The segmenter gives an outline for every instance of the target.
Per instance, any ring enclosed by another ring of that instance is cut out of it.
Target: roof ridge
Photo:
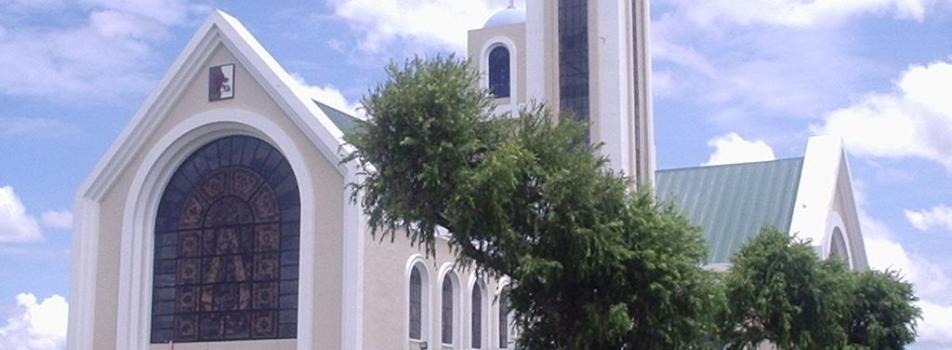
[[[720,164],[714,165],[703,165],[684,167],[673,168],[656,170],[656,173],[666,172],[681,171],[703,169],[707,169],[724,167],[756,165],[777,162],[782,162],[800,160],[804,159],[803,155],[798,157],[792,157],[770,160],[739,163]]]
[[[311,97],[311,100],[320,105],[324,107],[328,108],[352,118],[357,119],[361,119],[355,116],[350,113],[344,111],[339,108],[332,106],[331,105],[320,100],[314,97]]]

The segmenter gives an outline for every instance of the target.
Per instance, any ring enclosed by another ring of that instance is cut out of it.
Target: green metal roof
[[[353,116],[316,100],[313,100],[318,107],[323,111],[340,130],[346,134],[355,130],[361,121]]]
[[[664,170],[656,171],[656,193],[662,202],[671,202],[694,224],[702,227],[709,251],[708,263],[728,263],[734,252],[757,234],[766,226],[773,226],[785,232],[789,230],[802,166],[803,158],[792,158],[772,161]]]

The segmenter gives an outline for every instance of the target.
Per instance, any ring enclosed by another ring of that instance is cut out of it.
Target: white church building
[[[454,268],[452,253],[440,244],[435,259],[398,237],[395,243],[372,240],[361,206],[352,202],[348,184],[359,180],[357,168],[340,162],[348,148],[342,137],[359,121],[310,97],[238,20],[218,10],[211,13],[77,192],[68,342],[69,350],[362,349],[512,349],[515,338],[505,301],[506,280],[479,279],[470,270]],[[469,56],[482,74],[481,84],[495,94],[500,111],[511,111],[534,99],[588,122],[590,142],[602,142],[611,167],[633,177],[637,186],[654,185],[660,197],[680,205],[692,222],[701,225],[716,257],[710,261],[711,268],[722,268],[731,252],[767,224],[813,240],[821,257],[840,256],[855,270],[867,267],[845,154],[839,141],[823,138],[811,139],[805,157],[764,163],[655,171],[648,45],[648,5],[646,0],[527,0],[526,9],[506,8],[469,33]]]

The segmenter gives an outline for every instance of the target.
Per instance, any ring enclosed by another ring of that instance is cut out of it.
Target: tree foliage
[[[628,179],[609,170],[597,149],[585,140],[585,125],[555,116],[543,106],[530,107],[511,117],[492,118],[492,96],[477,87],[478,76],[466,63],[452,57],[410,60],[402,67],[392,64],[387,69],[389,78],[362,100],[369,119],[357,132],[346,137],[356,148],[347,160],[357,161],[364,174],[364,181],[355,184],[375,236],[381,239],[403,234],[432,253],[441,227],[451,232],[448,243],[461,263],[475,265],[480,271],[511,278],[510,302],[522,331],[520,347],[530,349],[662,349],[694,347],[710,332],[710,306],[716,302],[709,275],[700,268],[706,251],[698,231],[670,207],[657,204],[649,191],[629,192]]]
[[[896,271],[863,271],[852,276],[849,310],[844,325],[849,342],[859,348],[876,349],[901,349],[915,340],[916,328],[916,321],[921,315],[920,309],[913,304],[918,300],[913,292],[911,284],[904,282]]]
[[[721,340],[731,349],[747,349],[765,342],[770,343],[780,349],[899,349],[915,340],[915,319],[919,317],[919,310],[913,304],[916,299],[909,284],[902,282],[894,272],[850,272],[840,259],[820,260],[810,245],[775,229],[766,228],[732,258],[732,267],[725,277],[724,286],[727,306],[721,318],[720,331]]]
[[[725,293],[728,305],[722,325],[722,337],[731,349],[751,348],[766,341],[782,349],[811,349],[842,348],[847,343],[839,318],[846,311],[845,296],[846,290],[843,278],[845,269],[840,261],[821,262],[809,245],[773,228],[766,228],[756,238],[740,249],[732,259],[732,267],[725,278]]]

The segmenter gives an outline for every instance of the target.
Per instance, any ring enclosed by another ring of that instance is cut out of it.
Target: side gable
[[[656,192],[660,200],[673,203],[693,224],[701,226],[709,251],[709,267],[717,269],[726,267],[730,258],[738,248],[757,235],[763,226],[771,226],[811,242],[820,258],[829,258],[834,250],[845,251],[851,268],[857,270],[869,268],[853,191],[849,166],[841,139],[821,136],[810,138],[805,157],[762,162],[665,170],[656,171]],[[833,239],[836,230],[842,233],[841,238]]]
[[[810,137],[805,155],[803,169],[792,220],[789,232],[812,241],[819,255],[824,258],[830,255],[833,229],[838,228],[845,232],[850,258],[850,266],[854,269],[866,269],[868,265],[861,229],[853,192],[851,175],[845,151],[840,138],[828,136]]]
[[[146,136],[154,131],[166,115],[173,102],[179,98],[190,80],[204,68],[203,64],[217,46],[222,45],[229,49],[240,62],[317,149],[335,165],[337,170],[344,176],[349,170],[339,163],[342,158],[342,147],[346,147],[342,132],[320,107],[316,105],[290,76],[245,28],[234,18],[219,10],[211,13],[159,83],[157,88],[149,95],[137,112],[95,167],[78,192],[77,197],[95,201],[102,197],[115,183],[119,175],[130,163],[134,155],[142,149]]]

